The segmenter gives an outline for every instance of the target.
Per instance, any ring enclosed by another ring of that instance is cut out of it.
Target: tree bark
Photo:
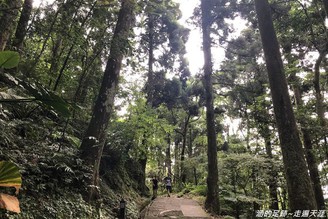
[[[174,142],[174,159],[177,160],[179,159],[179,153],[180,155],[179,150],[180,152],[179,147],[180,142],[181,142],[179,138],[176,138]],[[179,165],[174,165],[174,174],[175,172],[174,177],[175,175],[174,180],[175,184],[180,183],[180,179],[177,177],[175,177],[181,175],[179,174],[180,172]]]
[[[146,88],[147,100],[147,104],[151,106],[153,106],[154,97],[154,93],[155,77],[153,69],[154,59],[154,19],[152,14],[150,12],[148,15],[148,61],[148,74]]]
[[[52,58],[49,71],[50,80],[49,78],[48,88],[51,89],[51,87],[53,80],[53,75],[58,71],[59,63],[59,56],[60,58],[63,52],[64,47],[62,46],[63,44],[62,36],[58,35],[52,48]]]
[[[208,143],[207,149],[208,165],[207,188],[207,193],[205,203],[205,208],[212,212],[219,213],[220,209],[218,195],[218,177],[217,154],[217,146],[215,129],[213,99],[212,68],[211,40],[210,34],[211,20],[211,10],[210,6],[209,1],[205,0],[201,0],[202,27],[203,46],[204,58],[204,79],[203,81],[205,90],[206,108],[207,137]]]
[[[165,162],[167,169],[168,176],[169,174],[171,177],[172,173],[172,168],[171,153],[171,139],[170,134],[168,134],[167,139],[167,145],[165,158]]]
[[[182,183],[186,183],[186,180],[187,176],[184,163],[185,161],[185,154],[187,139],[187,135],[188,127],[190,119],[190,114],[188,114],[186,119],[185,119],[182,136],[182,146],[180,159],[181,163],[181,181]]]
[[[326,15],[326,18],[328,18],[328,0],[322,0],[324,7]]]
[[[323,105],[323,98],[321,93],[320,82],[320,66],[322,62],[325,57],[326,53],[324,52],[322,52],[316,61],[314,69],[314,82],[313,80],[315,90],[316,102],[316,112],[317,112],[320,123],[320,124],[324,129],[326,125],[326,120],[324,114],[325,113]]]
[[[279,209],[278,202],[279,204],[278,200],[277,187],[278,189],[277,181],[278,175],[277,171],[272,169],[273,168],[268,168],[270,169],[270,173],[269,186],[269,191],[271,202],[270,209],[277,210]],[[273,159],[272,150],[271,140],[268,136],[266,139],[265,137],[266,152],[269,158],[272,159]],[[269,129],[268,130],[269,132]]]
[[[23,8],[20,16],[16,30],[14,39],[12,43],[12,46],[16,48],[16,50],[20,51],[23,47],[23,43],[27,32],[28,23],[32,12],[33,4],[33,0],[25,0],[23,4]]]
[[[318,208],[324,210],[325,208],[325,202],[321,184],[320,176],[319,172],[316,158],[313,152],[314,149],[312,143],[312,139],[308,128],[304,126],[307,124],[305,120],[301,118],[299,120],[301,132],[303,137],[303,142],[305,150],[306,159],[309,171],[311,181],[312,181],[316,201]],[[295,83],[297,80],[295,73],[289,78],[294,82],[293,85],[292,85],[295,97],[296,105],[297,103],[297,108],[299,108],[303,106],[303,102],[301,98],[302,94],[299,86],[298,83]]]
[[[259,26],[268,74],[275,115],[279,136],[287,184],[289,201],[289,206],[292,211],[295,210],[315,209],[317,208],[313,190],[307,168],[304,153],[298,131],[296,125],[294,114],[288,92],[287,84],[285,76],[278,42],[274,28],[269,4],[267,0],[255,0],[255,7],[258,18]]]
[[[321,91],[320,80],[320,66],[323,61],[324,60],[327,53],[325,52],[320,52],[318,58],[315,63],[314,70],[314,78],[313,82],[315,91],[316,103],[316,112],[318,116],[320,126],[322,127],[322,133],[326,133],[327,128],[327,124],[325,116],[324,101],[324,99]],[[327,137],[323,136],[325,144],[324,143],[324,148],[327,160],[328,158],[328,148]]]
[[[0,51],[2,51],[6,48],[8,41],[9,43],[10,38],[14,31],[16,27],[16,21],[21,5],[21,0],[5,0],[1,5],[1,6],[5,6],[4,10],[2,12],[0,19]]]
[[[120,9],[116,26],[111,44],[110,54],[106,66],[100,90],[94,107],[93,114],[84,138],[81,144],[81,157],[85,162],[88,165],[92,166],[93,170],[92,180],[90,186],[89,194],[87,199],[90,201],[98,197],[96,188],[99,183],[99,167],[103,149],[105,143],[107,126],[112,113],[112,109],[114,104],[114,98],[116,93],[121,66],[124,52],[128,46],[128,38],[131,33],[131,29],[135,20],[134,16],[135,0],[122,0],[122,4]]]

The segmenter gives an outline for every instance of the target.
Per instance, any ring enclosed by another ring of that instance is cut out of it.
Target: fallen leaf
[[[0,193],[0,207],[13,212],[20,213],[20,212],[19,199],[18,201],[17,197],[5,194]]]

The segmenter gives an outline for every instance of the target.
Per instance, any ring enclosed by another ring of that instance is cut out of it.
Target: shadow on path
[[[158,197],[150,203],[144,211],[142,219],[168,218],[184,218],[205,219],[209,219],[211,218],[202,208],[196,201],[191,199],[179,198],[173,196],[169,197]]]

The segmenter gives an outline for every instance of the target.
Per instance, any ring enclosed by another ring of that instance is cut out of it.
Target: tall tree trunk
[[[63,42],[62,37],[61,35],[58,35],[53,46],[52,51],[52,58],[49,71],[50,81],[49,79],[48,87],[50,90],[53,80],[53,75],[58,71],[59,63],[59,56],[60,58],[64,49],[63,45],[62,47]]]
[[[185,154],[187,139],[187,135],[188,127],[190,119],[190,114],[188,114],[187,118],[185,120],[183,129],[182,138],[182,146],[180,159],[181,163],[181,182],[184,183],[186,182],[186,178],[187,178],[186,172],[184,164],[185,160]]]
[[[320,125],[322,128],[322,133],[326,133],[327,128],[327,124],[325,116],[324,101],[324,99],[321,91],[320,80],[320,66],[323,60],[324,60],[327,53],[325,52],[320,52],[318,59],[316,61],[314,68],[314,80],[313,80],[315,92],[316,102],[316,110],[318,117]],[[327,137],[324,135],[323,137],[325,142],[324,147],[324,148],[327,160],[328,158],[328,144]]]
[[[139,188],[143,188],[143,187],[148,188],[144,185],[146,185],[146,181],[145,183],[146,177],[146,167],[148,158],[147,157],[146,151],[141,151],[140,157],[139,157],[138,161],[140,165],[142,174],[141,175],[138,180]],[[143,142],[142,145],[146,145],[146,137],[144,134],[144,139],[141,141]],[[141,192],[145,195],[147,195],[147,192],[143,189],[142,190]]]
[[[52,32],[54,31],[54,28],[57,21],[57,19],[60,13],[62,7],[59,7],[57,10],[51,23],[48,31],[47,34],[44,39],[42,45],[40,52],[35,57],[33,63],[30,68],[26,71],[26,77],[29,77],[31,73],[32,72],[33,72],[43,54],[46,49],[47,44]],[[62,3],[65,4],[65,3],[66,2]]]
[[[326,53],[324,52],[322,52],[316,61],[314,69],[314,82],[313,80],[315,90],[316,102],[316,109],[320,123],[321,126],[324,127],[326,126],[326,120],[324,114],[325,113],[323,105],[323,97],[321,92],[320,83],[320,66],[322,62],[325,57]]]
[[[220,209],[218,195],[218,177],[217,154],[217,146],[215,128],[214,115],[213,98],[212,69],[211,39],[210,35],[211,21],[211,7],[208,0],[201,0],[202,27],[203,44],[204,60],[204,83],[206,102],[206,112],[207,134],[208,145],[207,149],[208,165],[207,190],[207,193],[205,203],[205,208],[212,212],[219,213]]]
[[[304,153],[298,131],[296,125],[294,114],[288,92],[287,84],[285,76],[278,42],[272,21],[270,7],[267,0],[255,0],[255,5],[259,23],[259,27],[264,51],[269,80],[275,115],[279,136],[283,158],[288,191],[289,205],[291,210],[316,209],[316,203],[314,194],[304,157]]]
[[[91,82],[95,76],[96,78],[95,72],[100,71],[101,71],[101,67],[100,69],[98,63],[101,63],[100,52],[99,53],[99,54],[93,56],[86,66],[84,66],[81,74],[79,78],[79,83],[73,98],[74,102],[84,105],[88,94],[89,89],[88,89],[91,85],[90,80]]]
[[[193,129],[189,128],[189,135],[188,150],[188,156],[191,158],[193,155],[193,147],[192,140],[193,142],[192,135],[192,130]]]
[[[171,157],[171,139],[170,134],[168,134],[167,139],[167,145],[165,158],[165,162],[167,170],[168,175],[172,175],[172,169],[171,162],[172,164]]]
[[[269,191],[271,202],[270,209],[277,210],[279,209],[278,204],[279,203],[278,200],[277,187],[278,189],[277,181],[278,175],[277,171],[270,168],[270,172],[269,187]],[[270,137],[266,137],[265,139],[266,151],[267,154],[270,159],[273,159],[272,150],[271,140]],[[269,128],[268,131],[270,131]]]
[[[74,96],[73,101],[76,103],[84,104],[88,91],[88,89],[90,85],[90,81],[95,75],[91,73],[96,71],[91,71],[94,69],[98,62],[101,63],[101,59],[100,56],[104,49],[104,47],[102,43],[97,42],[95,46],[93,48],[93,52],[90,57],[87,57],[88,56],[87,54],[84,62],[83,61],[82,68],[82,72],[79,77],[78,84]]]
[[[326,20],[328,17],[328,0],[322,0],[324,7],[326,15]]]
[[[180,153],[179,146],[180,142],[181,142],[179,138],[176,138],[174,144],[175,144],[174,151],[174,158],[175,160],[179,160],[179,153],[180,155],[179,151]],[[174,174],[175,172],[174,177],[175,175],[174,180],[174,181],[176,185],[179,181],[180,184],[180,179],[177,177],[175,177],[181,175],[179,174],[180,172],[179,165],[174,165]]]
[[[22,3],[21,0],[4,0],[0,5],[4,7],[0,18],[0,51],[2,51],[6,48],[7,44],[9,41],[11,36],[15,30],[16,26],[16,20],[18,16],[20,8]]]
[[[279,193],[280,195],[281,209],[287,209],[287,205],[288,199],[287,191],[286,191],[285,187],[281,187],[281,192]]]
[[[304,126],[307,124],[306,121],[302,121],[305,119],[300,118],[299,120],[301,131],[303,138],[303,142],[305,150],[306,160],[308,165],[310,177],[313,185],[315,196],[316,202],[319,210],[320,209],[325,209],[325,202],[321,184],[320,176],[317,163],[316,158],[314,154],[311,136],[309,131],[307,127]],[[293,84],[293,89],[297,106],[297,108],[301,108],[303,106],[303,102],[301,98],[301,91],[297,82],[296,74],[292,74],[290,78],[294,83]]]
[[[232,183],[234,196],[237,198],[238,194],[237,189],[237,175],[235,170],[233,170],[232,173]],[[238,200],[237,200],[234,205],[235,209],[235,217],[236,219],[240,219],[240,204]]]
[[[256,168],[252,167],[252,171],[251,175],[252,181],[252,195],[253,193],[255,197],[259,197],[259,198],[261,197],[261,193],[257,185],[257,183],[258,179],[257,181],[258,176],[257,178],[258,172],[257,174]],[[253,211],[251,212],[254,212],[253,214],[255,217],[255,214],[254,213],[257,212],[260,208],[260,204],[254,201],[253,202]],[[245,192],[245,196],[249,196],[248,195],[246,191],[246,189],[244,189]]]
[[[148,105],[153,106],[154,90],[155,81],[155,77],[153,69],[154,59],[154,19],[152,14],[150,12],[148,15],[148,61],[148,73],[146,86],[147,102]]]
[[[32,12],[33,4],[33,0],[25,0],[23,4],[23,8],[20,16],[16,30],[14,39],[11,46],[16,47],[16,50],[20,51],[23,47],[24,38],[25,38],[27,31],[28,23]]]
[[[59,83],[64,73],[64,71],[67,65],[74,48],[75,48],[76,44],[76,42],[72,42],[72,43],[66,56],[64,60],[64,62],[60,70],[57,78],[55,82],[55,84],[53,90],[56,91],[59,85]],[[82,29],[86,23],[86,22],[90,17],[91,16],[94,9],[96,5],[97,1],[98,0],[96,0],[91,7],[88,12],[88,13],[81,23],[79,30],[83,30]]]
[[[99,167],[103,149],[105,143],[107,126],[112,113],[112,109],[114,104],[114,98],[116,93],[121,66],[124,53],[128,44],[128,37],[130,36],[134,21],[134,14],[135,0],[122,0],[122,4],[120,9],[116,26],[111,44],[110,52],[99,93],[94,107],[93,114],[84,138],[81,144],[81,157],[87,165],[93,166],[93,173],[89,193],[88,200],[92,200],[98,196],[97,191],[94,187],[99,185]]]
[[[271,140],[271,132],[269,126],[271,122],[269,113],[268,108],[266,106],[261,109],[256,109],[261,111],[254,116],[257,125],[258,123],[257,130],[258,128],[260,134],[263,138],[265,142],[265,145],[266,153],[269,159],[273,162],[273,157]],[[271,201],[270,205],[270,209],[277,210],[279,209],[278,192],[278,172],[275,168],[271,168],[274,166],[270,166],[269,169],[269,176],[268,181],[270,200]],[[263,95],[265,91],[263,86],[263,90],[261,87],[261,95]]]

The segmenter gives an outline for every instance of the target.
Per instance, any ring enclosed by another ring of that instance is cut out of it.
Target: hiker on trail
[[[168,176],[164,178],[164,181],[166,188],[168,196],[169,198],[170,196],[171,191],[172,193],[172,180],[170,176],[168,174]]]
[[[158,185],[158,181],[155,175],[152,180],[151,180],[153,184],[153,195],[152,199],[155,199],[157,196]]]

